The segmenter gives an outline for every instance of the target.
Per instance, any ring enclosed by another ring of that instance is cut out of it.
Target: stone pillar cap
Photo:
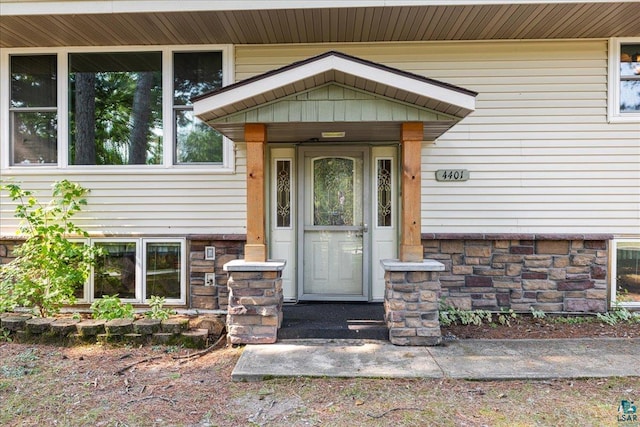
[[[286,260],[268,260],[265,262],[248,262],[242,259],[238,259],[227,262],[223,267],[224,271],[231,271],[229,272],[238,271],[247,272],[270,271],[282,271],[286,264]]]
[[[421,262],[403,262],[396,259],[382,259],[380,262],[385,271],[444,271],[446,266],[442,263],[432,259],[425,259]]]

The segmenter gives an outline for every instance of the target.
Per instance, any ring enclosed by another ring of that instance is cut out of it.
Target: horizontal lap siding
[[[424,232],[568,232],[591,233],[601,232],[628,235],[640,235],[640,123],[607,123],[607,41],[587,41],[521,42],[344,44],[267,46],[237,46],[236,78],[240,80],[330,50],[335,50],[464,87],[478,92],[476,111],[439,139],[435,145],[425,144],[423,151],[422,223]],[[472,178],[468,182],[454,183],[435,182],[434,171],[447,168],[468,169]]]
[[[19,176],[14,181],[22,183],[23,187],[35,191],[40,199],[47,201],[53,181],[65,178],[78,183],[90,190],[87,207],[77,217],[76,222],[92,234],[181,236],[187,234],[229,234],[246,232],[246,195],[244,150],[236,158],[237,169],[235,174],[218,174],[204,171],[200,173],[173,171],[167,172],[162,170],[130,173],[83,173]],[[15,206],[3,197],[0,204],[0,235],[13,235],[17,222],[10,218]]]

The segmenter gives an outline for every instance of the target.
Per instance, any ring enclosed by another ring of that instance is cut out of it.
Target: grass
[[[281,378],[255,383],[232,383],[230,373],[241,350],[230,348],[215,351],[188,363],[179,362],[164,348],[113,348],[98,345],[68,348],[58,348],[10,343],[0,346],[0,425],[116,426],[133,425],[178,426],[231,426],[246,425],[279,426],[327,425],[338,426],[462,426],[555,426],[616,425],[617,408],[621,399],[640,401],[640,383],[637,378],[620,378],[538,381],[501,381],[479,382],[445,379],[385,379]],[[113,374],[121,368],[149,356],[162,356],[147,363],[139,364],[120,375]],[[25,374],[25,366],[32,370]]]

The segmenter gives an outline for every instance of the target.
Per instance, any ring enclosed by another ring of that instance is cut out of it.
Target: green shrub
[[[149,302],[150,310],[145,313],[146,318],[165,320],[168,319],[170,315],[175,314],[175,311],[163,308],[166,301],[164,297],[156,296],[151,296]]]
[[[72,237],[88,237],[87,233],[71,221],[72,217],[79,212],[87,203],[84,197],[88,191],[78,184],[63,180],[53,184],[52,199],[46,204],[39,203],[32,192],[24,190],[17,184],[2,185],[0,189],[8,192],[8,197],[17,204],[14,215],[21,220],[18,233],[27,239],[15,249],[16,258],[8,264],[0,266],[0,310],[7,311],[19,306],[32,308],[36,314],[47,316],[57,313],[63,305],[75,303],[74,292],[85,283],[99,251],[93,247],[69,240]]]
[[[95,319],[111,320],[119,318],[134,318],[135,313],[133,306],[129,303],[122,303],[117,294],[110,296],[105,296],[93,302],[90,308],[92,311],[92,317]]]
[[[452,306],[448,305],[441,300],[439,314],[440,325],[447,326],[457,323],[464,325],[476,325],[478,326],[484,323],[490,323],[492,320],[492,315],[490,311],[486,310],[462,310]]]

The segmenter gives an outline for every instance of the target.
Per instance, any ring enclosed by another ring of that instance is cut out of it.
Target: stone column
[[[224,270],[228,272],[228,282],[229,298],[227,319],[228,341],[232,344],[245,344],[274,343],[277,339],[277,332],[281,325],[283,297],[282,288],[282,272],[285,266],[285,261],[248,262],[244,260],[234,260],[224,264]]]
[[[439,307],[440,289],[439,272],[444,270],[444,264],[428,259],[421,262],[401,262],[397,260],[380,260],[385,272],[385,296],[384,301],[385,321],[389,331],[389,339],[392,344],[410,346],[431,346],[438,345],[442,342],[439,320]]]

